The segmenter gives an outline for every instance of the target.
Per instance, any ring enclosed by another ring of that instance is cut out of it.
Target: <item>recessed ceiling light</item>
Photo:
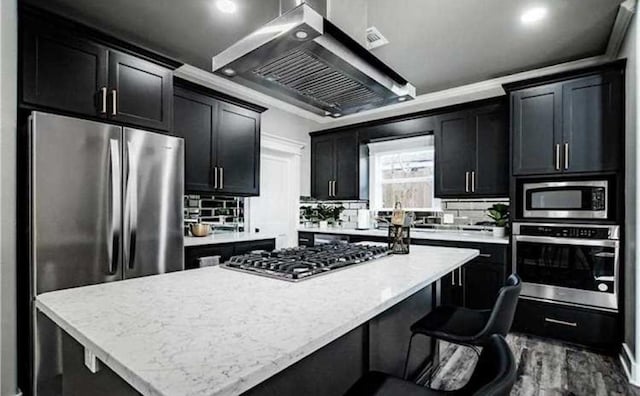
[[[237,6],[235,2],[231,0],[216,0],[216,5],[219,10],[224,13],[235,13],[237,9]]]
[[[338,118],[336,117],[340,117],[343,115],[340,113],[333,113],[332,116]]]
[[[396,99],[400,102],[403,102],[407,100],[407,98],[405,97],[398,97],[398,99]]]
[[[307,38],[308,37],[308,33],[307,32],[303,30],[300,30],[295,33],[296,38],[299,39],[303,40]]]
[[[521,16],[521,22],[525,24],[531,24],[539,21],[546,17],[547,13],[547,9],[543,7],[536,7],[526,10]]]
[[[223,73],[228,76],[234,76],[236,74],[235,70],[230,68],[227,68],[223,70]]]

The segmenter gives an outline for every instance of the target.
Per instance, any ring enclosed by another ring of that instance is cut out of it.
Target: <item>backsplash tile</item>
[[[329,207],[342,206],[346,209],[340,215],[341,226],[345,228],[356,228],[357,224],[357,213],[358,209],[368,209],[369,206],[368,201],[321,201],[308,197],[300,197],[300,224],[302,224],[306,221],[303,216],[303,207],[309,206],[314,208],[321,204]]]
[[[492,220],[488,216],[488,209],[493,205],[499,203],[509,205],[509,198],[499,198],[495,199],[471,199],[441,200],[443,213],[452,213],[457,220],[462,222],[459,224],[475,224],[479,222],[491,222]]]
[[[203,223],[212,224],[213,228],[219,230],[244,231],[245,220],[244,205],[244,198],[234,197],[222,197],[207,195],[184,195],[184,212],[185,228],[190,223],[201,221]]]

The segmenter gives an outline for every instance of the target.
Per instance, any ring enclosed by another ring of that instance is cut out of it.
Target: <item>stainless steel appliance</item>
[[[513,223],[513,269],[523,280],[521,296],[531,298],[572,305],[579,305],[614,310],[618,309],[619,273],[620,255],[619,226],[571,224]]]
[[[593,180],[589,181],[562,181],[527,183],[522,184],[523,218],[553,218],[576,219],[607,219],[610,204],[609,193],[610,193],[608,180]]]
[[[328,273],[333,271],[387,256],[390,252],[386,245],[369,245],[342,243],[336,244],[324,244],[313,247],[303,247],[284,249],[272,252],[257,252],[239,256],[235,256],[221,266],[222,268],[234,270],[295,282]]]
[[[308,5],[303,3],[260,28],[214,57],[212,63],[213,73],[323,116],[339,117],[343,115],[413,99],[416,95],[415,87]]]
[[[36,295],[56,290],[180,270],[184,268],[183,245],[183,178],[184,148],[182,139],[134,129],[37,112],[30,116],[30,231],[31,363],[32,393],[39,396],[59,395],[61,379],[61,335],[59,329],[36,309],[33,302]]]

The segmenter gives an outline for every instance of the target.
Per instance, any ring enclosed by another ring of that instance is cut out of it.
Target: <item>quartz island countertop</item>
[[[422,246],[414,246],[409,255],[390,256],[296,283],[228,270],[216,266],[45,293],[36,297],[36,306],[86,349],[143,395],[233,395],[241,393],[278,373],[426,287],[477,256],[478,250]]]
[[[491,232],[477,231],[457,231],[422,229],[416,229],[412,228],[410,236],[411,240],[427,240],[450,241],[480,243],[500,244],[509,245],[509,237],[494,237]],[[331,227],[322,229],[317,227],[299,227],[298,232],[305,232],[344,235],[350,235],[367,236],[384,237],[388,237],[388,230],[384,229],[366,229],[364,230],[335,227]]]

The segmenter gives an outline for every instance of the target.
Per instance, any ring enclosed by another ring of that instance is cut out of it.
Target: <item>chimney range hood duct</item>
[[[213,73],[320,115],[337,117],[408,100],[415,99],[415,88],[366,49],[309,6],[304,3],[287,12],[233,45],[213,58]]]

